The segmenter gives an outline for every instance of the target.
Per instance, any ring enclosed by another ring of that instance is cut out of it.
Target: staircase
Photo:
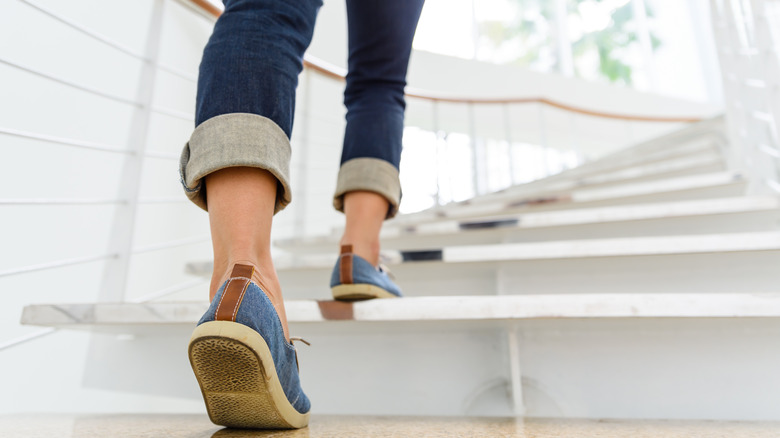
[[[407,298],[353,303],[329,302],[328,282],[341,231],[278,241],[277,267],[284,290],[292,335],[305,337],[313,346],[299,349],[303,383],[317,414],[466,415],[604,418],[759,420],[780,420],[780,350],[773,348],[780,336],[780,197],[747,193],[748,179],[728,165],[723,119],[712,119],[541,180],[413,214],[402,215],[386,224],[382,234],[384,255]],[[107,334],[102,365],[116,369],[116,389],[158,394],[161,378],[169,395],[197,399],[200,395],[187,367],[184,351],[190,330],[207,306],[206,301],[35,305],[25,307],[22,323]],[[210,262],[194,261],[185,267],[191,275],[208,277]]]

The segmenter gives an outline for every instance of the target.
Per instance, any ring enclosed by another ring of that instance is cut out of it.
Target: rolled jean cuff
[[[266,117],[247,113],[232,113],[214,117],[204,122],[197,127],[182,152],[180,163],[180,171],[181,181],[188,198],[202,209],[207,210],[206,192],[203,178],[218,170],[231,167],[252,167],[267,170],[276,177],[278,183],[275,213],[279,212],[291,202],[289,167],[291,152],[290,142],[285,133],[276,123]]]
[[[347,192],[356,191],[371,191],[383,196],[390,204],[386,218],[393,218],[397,213],[401,197],[401,189],[398,169],[387,161],[375,158],[353,158],[342,164],[338,175],[336,191],[334,196],[333,205],[336,210],[343,212],[344,204],[344,196]]]

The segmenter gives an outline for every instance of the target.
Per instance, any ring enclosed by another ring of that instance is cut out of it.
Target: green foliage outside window
[[[575,74],[580,77],[589,78],[600,77],[610,82],[629,85],[633,83],[635,72],[628,53],[639,48],[639,40],[631,2],[627,0],[567,0],[567,26],[573,35],[570,41]],[[479,24],[483,43],[494,49],[514,47],[512,63],[543,70],[560,70],[560,60],[557,54],[555,31],[555,2],[551,0],[508,0],[516,12],[513,17],[500,20],[483,21]],[[579,32],[572,30],[574,24],[581,24],[593,19],[593,14],[586,16],[582,13],[588,8],[592,10],[601,6],[602,16],[597,18],[603,21],[605,25]],[[650,38],[653,52],[661,46],[661,41],[651,33]],[[652,10],[647,6],[646,14],[649,21],[653,16]],[[588,62],[588,58],[597,60],[597,66],[593,66],[594,62]]]

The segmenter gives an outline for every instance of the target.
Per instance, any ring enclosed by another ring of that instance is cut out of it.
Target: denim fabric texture
[[[180,177],[188,198],[204,210],[208,210],[203,178],[216,171],[228,167],[253,167],[267,170],[277,178],[278,184],[276,196],[275,213],[281,210],[291,202],[292,192],[290,186],[289,166],[291,155],[290,143],[284,132],[270,119],[254,114],[234,113],[214,117],[199,125],[195,130],[181,154],[180,165]]]
[[[321,0],[224,0],[225,11],[218,20],[205,49],[200,67],[196,105],[196,127],[215,117],[239,113],[259,115],[273,121],[289,139],[292,133],[296,90],[304,53],[310,43]],[[359,180],[359,174],[370,173],[370,169],[350,176],[363,162],[344,168],[344,164],[358,158],[372,158],[384,161],[397,170],[400,162],[405,104],[404,91],[412,41],[424,0],[347,0],[349,58],[344,101],[347,108],[346,125],[341,161],[344,179],[351,181]],[[388,198],[391,205],[388,218],[395,214],[400,196],[400,182],[397,177],[381,179],[382,188],[378,191],[376,182],[354,189],[373,191]],[[205,208],[205,198],[202,194],[200,181],[187,175],[185,186],[191,199]],[[277,147],[277,141],[269,142],[257,141],[236,145],[247,149],[246,155],[272,156],[261,149]],[[202,168],[216,170],[236,165],[221,161],[219,153],[208,153],[211,163]],[[189,160],[202,161],[194,148],[186,150]],[[334,207],[341,209],[342,201],[343,192],[334,195]],[[287,204],[277,202],[277,212]],[[280,181],[281,186],[288,186],[290,181]],[[261,165],[251,167],[268,168]],[[218,148],[223,145],[208,146]]]
[[[345,135],[341,163],[360,157],[368,157],[381,159],[399,167],[402,144],[405,105],[404,92],[412,42],[423,4],[423,0],[347,0],[349,58],[344,101],[347,110]]]
[[[318,10],[322,4],[322,0],[224,0],[225,10],[216,23],[212,34],[204,50],[199,72],[196,102],[196,126],[213,117],[233,113],[252,113],[271,119],[290,137],[292,131],[296,89],[299,75],[303,67],[303,55],[311,40]]]
[[[286,341],[281,323],[273,305],[265,294],[257,284],[250,282],[236,316],[236,322],[252,328],[262,336],[271,351],[275,368],[285,394],[291,405],[300,413],[307,413],[310,409],[310,401],[301,388],[298,371],[295,347]],[[209,308],[200,320],[198,325],[215,320],[215,314],[223,292],[227,284],[227,281],[219,290]]]
[[[352,270],[353,284],[370,284],[379,287],[392,294],[401,297],[402,295],[400,288],[390,279],[386,272],[380,268],[373,266],[370,262],[359,256],[353,253]],[[330,288],[341,285],[340,279],[341,257],[339,257],[333,269],[330,284]]]
[[[335,209],[343,212],[344,205],[344,195],[349,192],[358,190],[369,191],[380,194],[388,201],[389,205],[386,218],[391,218],[397,213],[401,199],[401,189],[398,169],[388,162],[380,159],[363,157],[352,159],[342,165],[339,172],[333,203]]]

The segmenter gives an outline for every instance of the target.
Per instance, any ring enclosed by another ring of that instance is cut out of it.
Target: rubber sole
[[[252,329],[239,323],[224,321],[213,321],[199,325],[193,333],[189,345],[189,359],[202,392],[210,419],[215,424],[236,428],[263,429],[296,429],[308,426],[309,413],[301,414],[287,400],[276,372],[272,356],[264,339]]]
[[[334,300],[353,301],[380,298],[399,298],[399,297],[377,286],[370,284],[343,284],[331,288]]]

